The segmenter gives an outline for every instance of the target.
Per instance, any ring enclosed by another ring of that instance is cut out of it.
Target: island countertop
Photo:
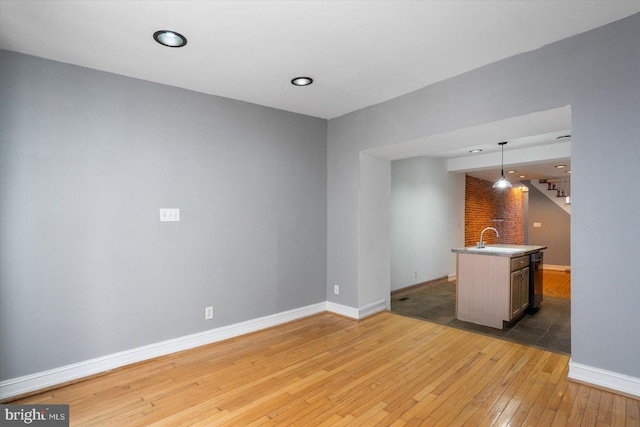
[[[531,245],[519,245],[497,244],[487,245],[483,248],[478,248],[474,246],[463,248],[457,248],[451,249],[452,252],[457,253],[463,253],[494,256],[515,257],[522,256],[537,252],[541,250],[547,249],[547,246]]]

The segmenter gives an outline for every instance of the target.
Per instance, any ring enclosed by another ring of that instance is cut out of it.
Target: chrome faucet
[[[489,230],[493,230],[498,238],[500,237],[498,231],[493,227],[487,227],[481,231],[480,239],[479,243],[478,241],[476,247],[479,248],[484,248],[485,246],[485,244],[483,240],[483,235],[485,231]]]

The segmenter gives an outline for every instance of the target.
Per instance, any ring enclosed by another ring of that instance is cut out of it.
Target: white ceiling
[[[0,48],[123,75],[327,119],[333,118],[398,96],[508,57],[531,50],[640,12],[640,1],[521,0],[503,1],[325,1],[224,1],[0,0]],[[556,142],[556,137],[570,132],[570,107],[430,137],[428,141],[414,141],[383,148],[375,154],[392,160],[422,155],[446,158],[470,157],[469,148],[483,148],[483,154],[499,152],[498,141],[508,140],[504,167],[508,169],[509,151]],[[519,163],[514,169],[533,178],[557,176],[556,160],[541,160],[533,164]],[[152,39],[153,32],[161,29],[175,30],[188,37],[188,45],[179,49],[163,47]],[[492,182],[500,172],[495,161],[491,167],[466,169],[472,175]],[[293,87],[289,80],[298,75],[311,76],[316,81],[309,87]],[[570,158],[559,159],[570,166]]]
[[[401,95],[504,58],[530,50],[640,12],[640,1],[315,1],[124,1],[0,0],[0,48],[119,74],[323,118],[333,118]],[[151,35],[158,29],[171,29],[186,35],[189,43],[182,49],[166,48],[154,42]],[[290,85],[290,79],[300,74],[315,78],[313,86],[300,88]]]

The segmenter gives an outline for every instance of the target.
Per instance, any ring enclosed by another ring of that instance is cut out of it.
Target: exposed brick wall
[[[465,183],[465,246],[470,246],[474,245],[478,242],[481,231],[488,226],[493,226],[497,224],[492,221],[494,217],[494,208],[492,184],[486,181],[471,177],[467,175]],[[485,243],[498,243],[494,232],[486,232],[484,237]]]
[[[524,244],[524,196],[521,188],[513,188],[506,190],[492,189],[493,183],[472,177],[467,175],[465,190],[465,246],[474,246],[479,240],[480,234],[483,229],[490,226],[496,228],[500,234],[499,240],[493,231],[485,231],[484,238],[485,243],[490,244],[500,243],[505,244]]]

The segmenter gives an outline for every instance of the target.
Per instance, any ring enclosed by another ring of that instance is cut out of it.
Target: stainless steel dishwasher
[[[544,287],[543,278],[543,252],[539,251],[530,255],[529,299],[529,306],[526,313],[533,314],[539,309],[539,305],[543,298],[543,291]]]

